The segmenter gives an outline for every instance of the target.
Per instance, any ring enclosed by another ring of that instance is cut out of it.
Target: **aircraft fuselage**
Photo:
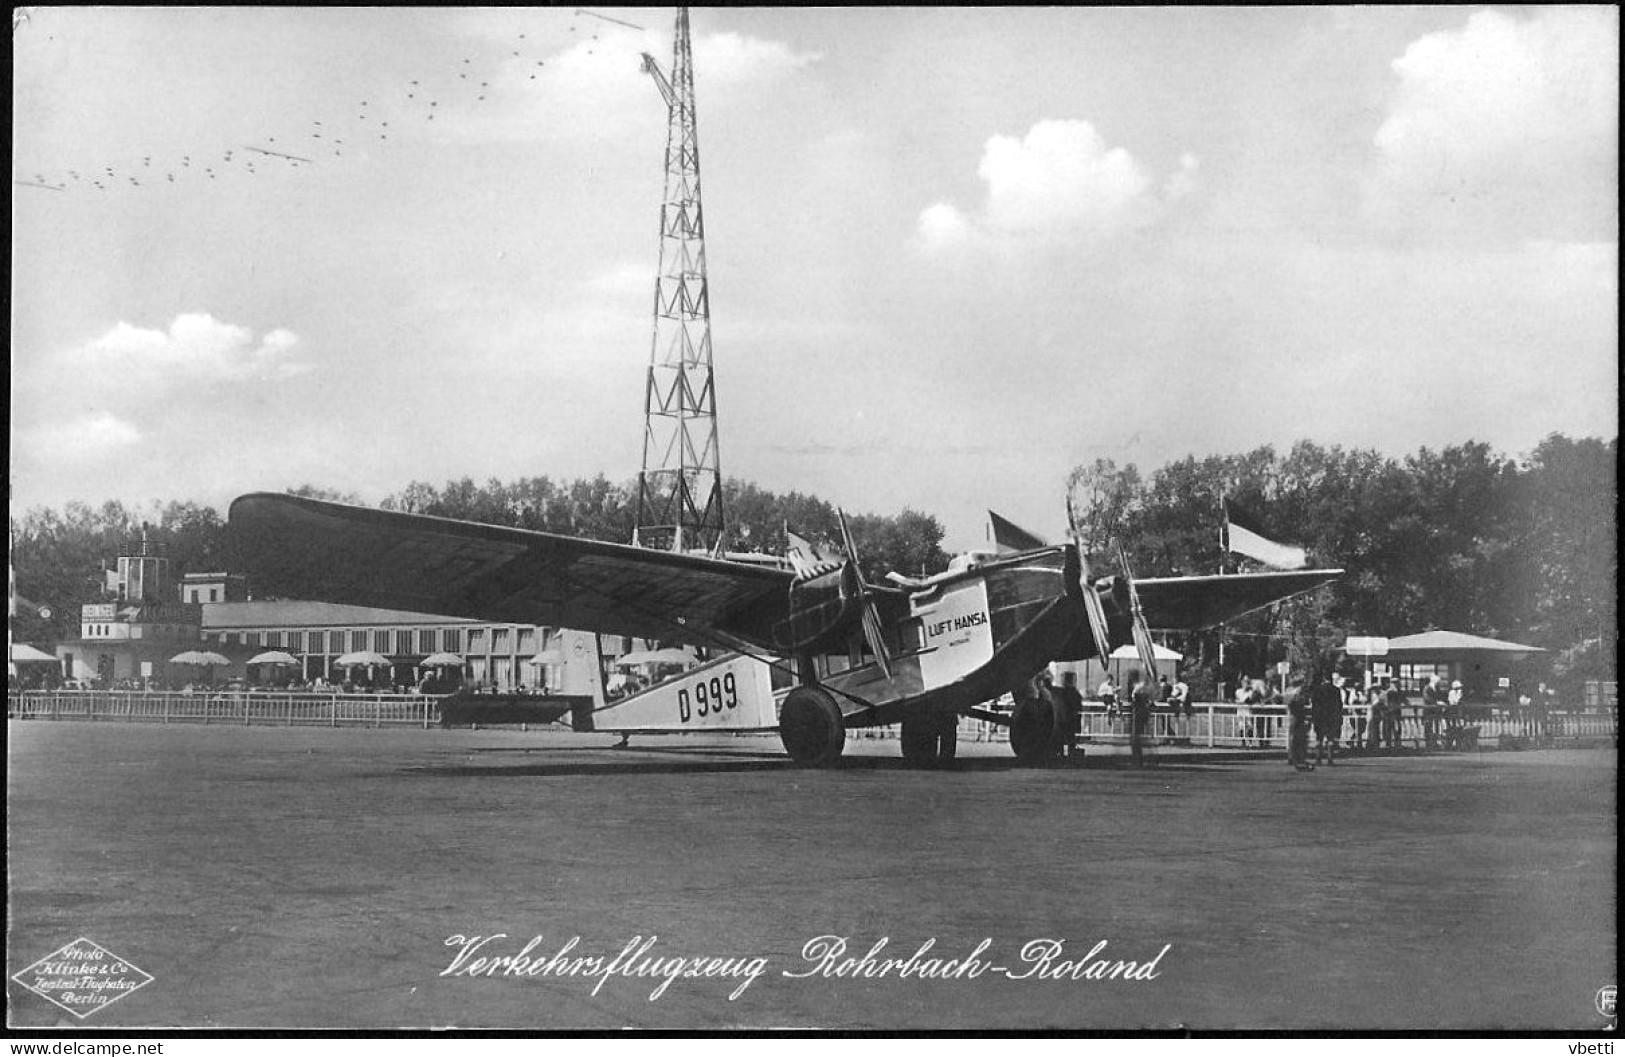
[[[847,655],[827,654],[812,658],[816,681],[835,695],[848,728],[896,723],[916,709],[963,712],[1015,688],[1056,659],[1078,659],[1095,653],[1079,592],[1075,551],[1064,545],[1003,557],[958,573],[942,576],[905,593],[906,611],[887,622],[888,639],[894,642],[890,677],[867,649],[859,628],[852,631]]]

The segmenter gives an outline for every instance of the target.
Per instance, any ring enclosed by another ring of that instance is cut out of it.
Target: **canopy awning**
[[[1518,655],[1526,656],[1546,652],[1543,648],[1451,631],[1437,630],[1389,639],[1388,657],[1392,658],[1396,655],[1416,657],[1425,656],[1456,655],[1475,652],[1491,652],[1511,656]]]

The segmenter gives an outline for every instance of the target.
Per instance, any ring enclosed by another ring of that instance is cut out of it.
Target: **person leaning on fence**
[[[1105,712],[1108,719],[1116,718],[1119,713],[1117,688],[1109,674],[1103,680],[1098,689],[1098,696],[1105,708]]]
[[[1316,738],[1315,761],[1319,763],[1323,756],[1328,766],[1333,765],[1343,722],[1343,676],[1334,674],[1329,679],[1324,674],[1317,676],[1311,692],[1311,704],[1312,718]]]
[[[1192,712],[1189,685],[1182,679],[1176,679],[1169,693],[1168,704],[1172,713],[1179,714],[1183,716],[1183,725],[1177,736],[1181,740],[1188,742],[1190,735],[1190,719]]]
[[[1422,713],[1425,747],[1433,750],[1438,745],[1440,724],[1446,707],[1447,695],[1439,675],[1433,674],[1422,691]]]
[[[1344,677],[1340,677],[1343,702],[1343,711],[1346,725],[1350,727],[1349,736],[1349,746],[1351,750],[1357,750],[1363,745],[1367,726],[1367,712],[1360,689]]]
[[[1375,752],[1380,746],[1383,705],[1383,691],[1380,684],[1374,682],[1366,691],[1364,707],[1364,717],[1365,739],[1357,744],[1368,752]]]
[[[1311,720],[1311,709],[1310,696],[1299,679],[1294,678],[1283,696],[1289,719],[1288,763],[1300,771],[1309,771],[1315,769],[1308,759],[1308,743]]]
[[[1383,695],[1382,726],[1382,741],[1389,750],[1398,751],[1401,746],[1403,712],[1408,703],[1408,699],[1397,681],[1389,680]]]
[[[1463,684],[1458,680],[1453,682],[1446,698],[1445,715],[1445,742],[1449,748],[1460,748],[1465,729],[1464,694]]]

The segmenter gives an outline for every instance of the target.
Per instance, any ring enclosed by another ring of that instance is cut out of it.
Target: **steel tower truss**
[[[644,54],[644,68],[653,78],[668,106],[668,136],[665,157],[665,187],[660,226],[660,265],[655,287],[653,335],[646,390],[646,426],[634,540],[642,546],[679,551],[718,550],[724,535],[722,484],[720,473],[696,117],[687,7],[678,9],[671,78],[667,79],[652,56]]]

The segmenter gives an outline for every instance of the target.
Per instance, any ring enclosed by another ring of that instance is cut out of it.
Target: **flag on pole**
[[[1228,551],[1245,555],[1275,568],[1284,569],[1300,569],[1309,567],[1308,555],[1304,548],[1272,541],[1263,534],[1260,521],[1250,513],[1226,498],[1222,503],[1226,527],[1225,542]]]
[[[1014,553],[1041,548],[1047,546],[1046,541],[988,510],[989,526],[989,537],[998,553]]]

